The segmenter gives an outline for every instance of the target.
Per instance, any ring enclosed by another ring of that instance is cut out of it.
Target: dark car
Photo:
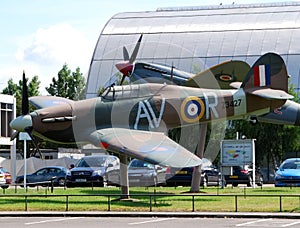
[[[9,186],[12,182],[12,178],[11,174],[5,169],[6,168],[0,167],[0,184],[1,188],[8,188]]]
[[[155,165],[141,160],[136,159],[132,159],[128,166],[128,173],[129,185],[132,186],[151,186],[164,185],[165,181],[166,167],[165,167],[159,165]]]
[[[181,169],[170,167],[168,167],[166,173],[166,184],[169,186],[190,186],[191,184],[193,173],[195,168],[193,167],[186,167]],[[205,187],[208,186],[217,186],[221,185],[221,175],[219,171],[208,159],[204,158],[202,159],[201,174],[201,181],[200,185]]]
[[[253,186],[253,179],[252,181],[253,174],[253,170],[251,166],[247,165],[243,165],[239,166],[233,166],[232,175],[224,175],[225,181],[225,186],[228,184],[232,184],[232,186],[236,187],[240,184],[245,184],[249,187]],[[259,185],[257,186],[262,186],[263,184],[263,175],[259,168],[255,170],[255,184]]]
[[[67,186],[82,186],[86,185],[99,186],[104,186],[108,184],[113,184],[118,185],[120,180],[120,162],[118,157],[110,155],[94,155],[90,156],[86,156],[80,159],[75,165],[75,167],[70,170],[70,174],[67,178]]]
[[[279,187],[294,186],[300,187],[300,158],[289,158],[284,161],[276,171],[275,176],[275,187]]]
[[[29,186],[35,186],[39,185],[44,186],[48,186],[52,183],[50,182],[53,181],[53,185],[56,186],[65,186],[66,182],[66,178],[70,171],[66,168],[61,166],[48,166],[43,168],[42,168],[31,174],[26,175],[26,184]],[[15,184],[19,184],[23,185],[24,181],[24,176],[23,175],[17,177],[15,182],[17,183]]]

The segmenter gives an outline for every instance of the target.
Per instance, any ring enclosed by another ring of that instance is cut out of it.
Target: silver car
[[[161,165],[156,165],[140,160],[136,159],[132,159],[128,166],[128,173],[129,185],[132,186],[151,186],[164,185],[166,180],[165,176],[166,172],[166,167],[160,166]]]

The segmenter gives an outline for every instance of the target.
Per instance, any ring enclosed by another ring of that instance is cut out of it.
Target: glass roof
[[[299,43],[300,37],[300,3],[294,2],[290,3],[278,3],[266,4],[215,6],[199,7],[167,8],[158,9],[157,11],[147,12],[120,13],[112,17],[103,29],[95,49],[89,72],[87,87],[87,98],[96,96],[99,88],[107,86],[113,82],[110,78],[118,72],[115,64],[123,60],[123,45],[127,49],[130,56],[141,33],[144,34],[136,60],[146,62],[163,64],[176,67],[177,69],[192,73],[206,69],[223,61],[235,59],[246,60],[251,66],[259,56],[267,52],[275,52],[281,54],[285,60],[293,83],[299,88],[299,64],[294,64],[300,61],[300,47]]]

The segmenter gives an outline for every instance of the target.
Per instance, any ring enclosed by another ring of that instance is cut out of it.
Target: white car
[[[0,186],[5,185],[6,184],[6,180],[4,175],[5,174],[0,172]]]

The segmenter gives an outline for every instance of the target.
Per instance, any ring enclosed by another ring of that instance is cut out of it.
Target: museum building
[[[114,83],[115,77],[118,71],[115,64],[123,60],[123,45],[131,54],[141,33],[143,37],[136,61],[157,63],[175,67],[180,70],[192,73],[196,73],[219,63],[229,60],[244,60],[251,66],[263,53],[272,52],[280,54],[286,62],[291,81],[299,91],[300,83],[299,79],[300,73],[300,47],[299,43],[300,37],[300,2],[283,2],[282,3],[229,5],[221,5],[194,7],[159,8],[155,11],[139,12],[125,12],[114,15],[107,23],[100,33],[92,58],[88,76],[86,98],[96,97],[99,89]]]

